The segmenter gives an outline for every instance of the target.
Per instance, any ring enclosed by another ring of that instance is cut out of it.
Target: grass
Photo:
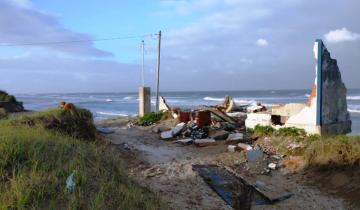
[[[61,108],[56,108],[54,109],[50,109],[43,112],[38,112],[30,114],[23,115],[18,117],[7,120],[7,123],[12,126],[21,126],[26,125],[31,127],[34,126],[39,126],[49,130],[51,130],[66,134],[76,138],[88,140],[94,140],[95,138],[96,129],[93,123],[93,117],[91,112],[85,109],[76,108],[69,110],[65,110]]]
[[[48,128],[49,119],[63,121],[55,117],[63,116],[67,119],[69,113],[64,113],[57,110],[50,110],[44,113],[39,113],[24,117],[0,121],[0,209],[164,209],[159,197],[138,186],[128,177],[124,168],[124,164],[119,156],[119,152],[115,148],[100,141],[84,141],[75,137],[76,135],[69,134],[61,129]],[[68,190],[65,185],[67,177],[73,172],[75,185],[73,192]],[[34,122],[31,125],[23,122]],[[74,112],[72,116],[78,116]]]
[[[270,150],[272,152],[289,157],[290,156],[300,156],[304,157],[306,167],[326,169],[341,168],[345,167],[360,166],[360,136],[333,135],[331,136],[307,135],[304,130],[292,127],[281,128],[276,130],[269,126],[258,126],[253,129],[249,129],[251,134],[260,137],[268,137],[269,141],[267,143]]]
[[[318,140],[313,141],[309,144],[304,153],[305,161],[309,167],[332,168],[340,168],[345,167],[360,166],[360,136],[351,136],[339,135],[337,136],[330,136],[321,138]]]

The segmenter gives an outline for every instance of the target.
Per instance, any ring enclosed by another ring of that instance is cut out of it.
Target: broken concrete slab
[[[251,145],[243,143],[238,143],[237,146],[239,149],[244,150],[253,150],[253,147]]]
[[[196,139],[195,141],[194,139],[194,144],[199,147],[203,147],[211,145],[216,145],[216,141],[213,139]]]
[[[243,133],[230,133],[228,136],[227,140],[243,140],[244,138],[244,137]]]
[[[228,145],[227,150],[230,152],[235,152],[237,147],[236,145]]]
[[[248,128],[255,128],[256,125],[266,126],[270,126],[272,125],[271,114],[265,113],[250,113],[247,115],[247,119],[245,121],[245,126]]]
[[[209,138],[210,137],[216,140],[226,140],[228,138],[229,134],[230,133],[224,130],[211,130],[209,134]]]
[[[182,122],[178,124],[173,128],[172,128],[171,132],[172,131],[173,136],[177,136],[186,126],[186,123]]]
[[[184,145],[188,145],[192,144],[194,140],[190,138],[186,138],[188,139],[183,139],[175,141],[175,143],[178,143]]]
[[[264,158],[264,155],[262,150],[247,150],[246,153],[246,157],[249,162],[253,162],[260,161]]]
[[[161,139],[166,139],[164,140],[168,139],[172,139],[173,137],[173,133],[170,129],[169,131],[165,131],[161,132]]]

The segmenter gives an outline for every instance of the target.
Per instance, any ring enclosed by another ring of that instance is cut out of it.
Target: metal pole
[[[158,36],[158,52],[157,69],[157,78],[156,95],[156,111],[159,111],[159,88],[160,72],[160,58],[161,42],[161,31],[160,29]]]
[[[144,40],[142,40],[142,49],[141,47],[142,51],[142,86],[144,86]]]

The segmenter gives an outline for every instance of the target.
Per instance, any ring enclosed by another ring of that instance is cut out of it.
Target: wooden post
[[[161,42],[161,31],[159,31],[158,38],[158,51],[157,68],[157,76],[156,93],[156,108],[155,106],[156,111],[159,111],[159,85],[160,81],[159,83],[160,77],[160,58]]]

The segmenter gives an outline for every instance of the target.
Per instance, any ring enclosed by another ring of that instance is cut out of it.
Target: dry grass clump
[[[311,142],[311,143],[307,148],[304,154],[305,159],[308,166],[312,167],[331,168],[337,168],[353,166],[359,166],[360,160],[360,137],[340,135],[340,136],[325,137],[319,140]]]
[[[66,109],[60,108],[50,109],[46,111],[21,116],[14,118],[8,120],[8,124],[12,126],[25,125],[32,127],[33,126],[39,126],[51,130],[69,135],[76,138],[87,140],[94,140],[95,138],[96,129],[93,120],[92,113],[88,110],[75,107],[71,109]]]

